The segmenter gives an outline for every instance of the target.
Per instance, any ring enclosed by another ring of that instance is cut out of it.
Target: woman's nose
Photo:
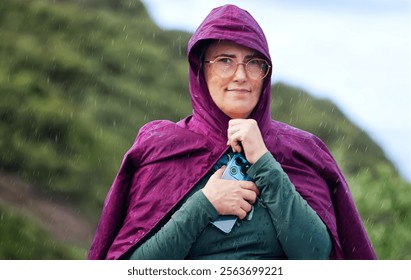
[[[237,80],[245,80],[247,79],[247,75],[246,64],[244,63],[238,63],[236,69],[234,73],[234,79]]]

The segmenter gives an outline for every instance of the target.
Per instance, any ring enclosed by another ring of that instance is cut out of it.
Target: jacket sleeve
[[[252,177],[261,191],[261,196],[262,202],[267,208],[277,233],[277,237],[289,259],[328,259],[330,254],[332,245],[330,236],[325,225],[316,213],[301,196],[295,189],[294,185],[290,181],[287,175],[283,170],[280,165],[268,151],[248,170],[248,174]]]
[[[218,213],[202,192],[203,191],[197,191],[183,204],[181,208],[174,213],[169,221],[154,234],[134,249],[129,258],[130,259],[148,260],[163,259],[184,259],[189,252],[191,247],[203,230],[210,222],[218,217]]]

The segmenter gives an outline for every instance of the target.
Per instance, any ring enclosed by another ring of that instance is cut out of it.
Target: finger
[[[241,142],[230,140],[232,139],[228,139],[227,144],[229,146],[231,146],[232,150],[234,153],[239,152],[243,151],[242,150],[241,144],[240,144]]]
[[[227,166],[223,166],[216,171],[214,171],[216,172],[212,175],[218,178],[221,178],[224,171],[225,171],[226,167]]]
[[[247,213],[246,211],[241,208],[240,207],[237,211],[237,213],[235,215],[241,220],[242,220],[246,217]]]
[[[248,202],[252,204],[254,204],[257,200],[257,194],[255,192],[251,191],[246,191],[248,192],[244,193],[244,199]]]
[[[249,203],[245,201],[244,200],[244,204],[243,202],[241,206],[240,206],[242,210],[244,210],[247,214],[250,210],[251,212],[252,207],[253,206]]]
[[[238,215],[237,215],[241,220],[245,218],[247,215],[247,213],[251,211],[252,206],[248,203],[245,200],[244,203],[241,204],[239,209],[238,210]]]
[[[231,145],[232,149],[234,153],[241,153],[242,149],[242,146],[239,144],[242,142],[232,142]]]
[[[248,181],[241,181],[241,185],[240,185],[242,189],[251,191],[255,193],[256,195],[260,195],[260,191],[258,187],[252,182]]]
[[[230,145],[234,147],[232,148],[236,148],[234,146],[235,142],[242,142],[241,127],[240,125],[230,125],[230,122],[231,124],[233,120],[230,120],[229,125],[227,132],[228,142],[227,140],[227,145]]]
[[[242,151],[242,147],[241,144],[243,140],[244,137],[243,136],[241,133],[241,131],[237,131],[237,132],[229,137],[228,140],[229,145],[232,147],[234,153],[235,152],[240,152]]]
[[[230,128],[230,126],[233,126],[240,125],[246,121],[245,119],[230,119],[228,124]]]
[[[257,197],[257,193],[253,191],[249,190],[244,190],[243,195],[243,199],[248,202],[252,204],[254,204],[256,201]]]
[[[235,126],[230,126],[227,131],[227,134],[229,137],[234,134],[240,131],[241,129],[241,127],[237,125]]]

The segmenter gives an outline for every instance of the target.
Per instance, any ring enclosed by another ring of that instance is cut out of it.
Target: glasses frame
[[[230,75],[225,76],[219,75],[224,78],[229,77],[234,75],[238,69],[238,65],[244,65],[246,71],[245,71],[249,77],[250,78],[254,80],[263,80],[268,74],[270,70],[271,66],[265,59],[259,58],[255,57],[257,58],[252,58],[246,62],[232,62],[236,63],[233,73]],[[255,78],[251,77],[249,72],[247,69],[247,65],[254,60],[264,61],[267,66],[267,70],[263,77],[261,78]],[[213,60],[204,60],[204,63],[214,64],[222,59],[228,59],[233,60],[233,57],[221,56],[219,57],[218,57]]]

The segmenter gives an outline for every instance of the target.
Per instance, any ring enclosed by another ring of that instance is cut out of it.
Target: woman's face
[[[232,118],[247,118],[251,113],[258,102],[262,91],[263,80],[250,78],[245,69],[245,64],[238,65],[236,71],[230,76],[223,78],[212,69],[216,66],[212,63],[204,63],[204,73],[206,82],[211,96],[216,105],[227,115]],[[205,52],[205,61],[213,61],[220,57],[225,57],[232,58],[235,63],[246,63],[252,58],[258,57],[255,51],[244,46],[228,41],[218,41],[210,45]]]

